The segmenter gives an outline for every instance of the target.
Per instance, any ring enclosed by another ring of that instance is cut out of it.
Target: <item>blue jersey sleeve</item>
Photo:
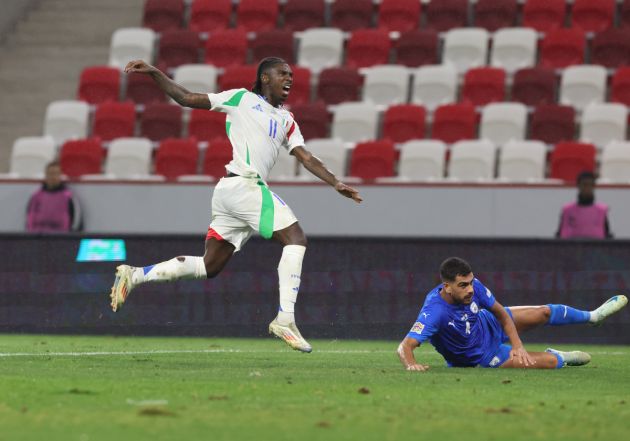
[[[420,343],[427,341],[432,336],[438,332],[441,315],[441,309],[434,304],[424,305],[407,336],[416,340]]]
[[[479,301],[479,306],[484,309],[489,309],[495,304],[496,300],[492,292],[484,285],[477,279],[474,279],[473,287]]]

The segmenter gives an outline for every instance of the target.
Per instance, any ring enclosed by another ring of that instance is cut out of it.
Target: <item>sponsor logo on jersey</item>
[[[257,104],[251,108],[255,110],[256,110],[260,112],[263,112],[263,110],[260,104]]]
[[[412,328],[411,327],[411,332],[414,333],[421,334],[424,328],[424,324],[423,324],[420,322],[415,322]]]
[[[477,314],[478,312],[478,308],[477,304],[473,301],[470,306],[470,309],[472,313]]]

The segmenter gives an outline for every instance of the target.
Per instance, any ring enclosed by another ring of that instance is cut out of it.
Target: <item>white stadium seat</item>
[[[525,138],[525,134],[527,122],[527,109],[525,105],[521,103],[493,103],[485,106],[482,112],[480,127],[480,138],[490,140],[496,145],[502,145],[511,140],[520,140]]]
[[[412,140],[406,142],[400,146],[399,175],[400,180],[421,181],[441,180],[444,176],[444,169],[446,153],[446,144],[438,140]]]
[[[70,100],[53,101],[48,105],[45,116],[43,134],[50,136],[54,139],[56,145],[59,146],[67,140],[72,139],[84,138],[88,137],[89,106],[86,102]]]
[[[494,176],[496,149],[494,144],[487,140],[467,140],[457,142],[452,145],[448,174],[450,180],[471,182],[488,181],[492,180]]]
[[[409,72],[407,68],[403,66],[393,65],[383,65],[364,69],[365,75],[365,80],[363,90],[363,100],[372,102],[379,105],[388,105],[406,103],[407,101],[409,85]]]
[[[498,174],[499,180],[518,182],[532,182],[544,180],[545,174],[545,167],[547,151],[546,146],[543,142],[539,141],[511,141],[502,147],[500,151]]]
[[[421,67],[414,72],[413,77],[411,102],[415,104],[421,104],[430,110],[434,110],[441,105],[456,102],[457,86],[457,73],[452,65],[431,65]]]
[[[218,74],[217,68],[211,65],[199,64],[187,64],[176,67],[173,76],[174,81],[192,92],[201,93],[215,93]]]
[[[591,65],[568,66],[564,71],[561,79],[560,92],[560,104],[569,105],[581,111],[589,105],[589,104],[603,102],[605,98],[607,74],[605,68],[601,66]]]
[[[15,140],[11,153],[9,173],[17,177],[26,178],[34,178],[41,179],[44,175],[46,165],[55,159],[56,153],[55,141],[52,137],[48,136],[42,137],[22,137]]]
[[[149,178],[150,172],[152,149],[151,141],[145,138],[118,138],[111,142],[108,151],[105,167],[105,174],[121,179]]]
[[[586,107],[583,112],[581,121],[580,140],[595,144],[600,150],[612,141],[620,140],[624,140],[626,136],[627,123],[627,109],[625,105],[617,103],[593,103]]]
[[[472,68],[486,65],[488,46],[489,34],[487,30],[480,28],[457,28],[447,32],[444,40],[443,61],[444,64],[453,64],[460,75]]]
[[[313,73],[317,73],[326,68],[340,66],[342,63],[344,40],[343,31],[333,28],[311,28],[303,32],[299,40],[298,55],[298,65],[309,68]]]
[[[347,142],[357,142],[367,140],[372,140],[377,138],[378,121],[378,110],[375,104],[367,102],[345,102],[336,106],[334,112],[331,132],[333,138],[337,138]]]
[[[513,73],[520,69],[534,66],[536,61],[537,46],[538,44],[536,30],[528,28],[505,28],[497,30],[493,37],[491,60],[491,65],[505,70],[509,73]]]
[[[305,142],[306,149],[321,160],[332,173],[337,176],[345,176],[347,167],[347,151],[342,141],[337,139],[320,138],[322,139],[311,139]],[[300,164],[299,169],[300,178],[310,180],[319,180]]]
[[[123,69],[129,61],[136,59],[143,59],[149,63],[153,62],[156,35],[154,31],[148,28],[119,28],[112,35],[110,46],[109,63],[110,66]]]
[[[600,175],[601,182],[620,183],[630,184],[630,141],[613,141],[604,147],[601,158]]]

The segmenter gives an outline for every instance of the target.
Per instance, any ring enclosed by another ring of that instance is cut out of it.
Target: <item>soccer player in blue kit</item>
[[[591,358],[589,354],[580,351],[564,352],[549,348],[544,352],[526,352],[518,333],[543,325],[560,325],[586,323],[597,325],[627,304],[627,297],[623,295],[614,296],[594,311],[583,311],[565,305],[553,304],[534,306],[503,307],[495,298],[491,291],[475,278],[470,265],[462,258],[452,257],[445,260],[440,267],[441,284],[428,293],[422,308],[413,326],[398,348],[398,355],[406,370],[426,371],[430,366],[416,362],[413,352],[420,344],[429,341],[444,358],[450,367],[532,368],[549,369],[588,364]]]

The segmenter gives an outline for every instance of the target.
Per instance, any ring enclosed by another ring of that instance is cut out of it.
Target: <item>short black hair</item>
[[[583,171],[577,176],[576,183],[578,185],[584,180],[588,179],[592,179],[594,181],[596,180],[596,176],[593,172],[589,171]]]
[[[252,88],[252,92],[261,95],[262,93],[262,83],[261,78],[262,74],[266,73],[268,69],[276,65],[281,64],[287,64],[285,60],[281,58],[277,57],[267,57],[262,59],[258,65],[256,76],[256,79]]]
[[[457,276],[465,276],[471,273],[472,269],[469,263],[463,259],[456,257],[449,257],[441,263],[440,268],[440,275],[443,281],[455,281]]]

